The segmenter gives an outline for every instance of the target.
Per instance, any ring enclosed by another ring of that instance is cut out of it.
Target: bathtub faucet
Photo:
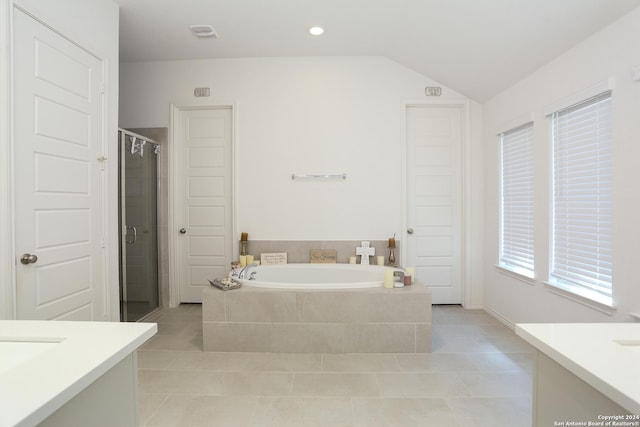
[[[259,264],[254,263],[244,267],[240,272],[238,276],[239,279],[246,279],[251,269],[255,268]],[[254,274],[256,273],[254,272],[253,272]]]

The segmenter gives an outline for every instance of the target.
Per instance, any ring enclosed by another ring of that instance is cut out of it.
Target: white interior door
[[[103,174],[101,157],[103,152],[102,61],[22,12],[15,9],[13,78],[14,82],[14,144],[15,250],[17,255],[16,302],[18,319],[101,320],[107,320],[106,300],[105,259],[103,237]],[[19,260],[24,254],[33,256],[25,259],[26,265]]]
[[[407,175],[406,180],[407,196],[406,265],[415,266],[417,279],[431,289],[434,304],[462,304],[462,122],[463,112],[460,106],[414,106],[406,108],[406,131]]]
[[[180,110],[177,122],[177,141],[179,189],[177,227],[173,232],[178,233],[178,266],[180,285],[180,302],[201,302],[202,287],[210,286],[207,280],[228,275],[232,258],[232,181],[231,153],[232,131],[232,116],[230,108],[212,108],[210,109],[188,109]]]

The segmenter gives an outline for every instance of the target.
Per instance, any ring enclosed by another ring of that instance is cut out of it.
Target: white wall
[[[424,86],[438,84],[394,62],[380,57],[306,57],[302,58],[263,58],[121,64],[120,125],[124,127],[169,126],[169,104],[188,105],[233,103],[236,107],[237,203],[238,227],[256,239],[383,239],[397,232],[400,236],[402,138],[403,102],[409,99],[425,100]],[[343,182],[291,182],[290,174],[347,173],[349,178]],[[212,96],[208,98],[193,98],[193,88],[199,86],[211,87]],[[442,99],[466,99],[445,88]]]
[[[14,264],[15,258],[12,247],[13,231],[11,224],[12,209],[11,196],[11,157],[10,140],[11,106],[9,97],[11,84],[10,68],[10,50],[11,14],[13,6],[17,5],[65,36],[73,40],[105,62],[106,87],[105,96],[105,139],[110,141],[108,157],[117,160],[118,53],[118,33],[119,9],[111,0],[0,0],[0,50],[0,121],[2,125],[0,133],[0,213],[0,304],[0,319],[12,317],[15,280]],[[118,239],[117,208],[117,161],[112,161],[107,164],[107,205],[112,207],[107,211],[108,229],[107,247],[108,253],[108,282],[111,286],[109,295],[111,320],[119,320],[118,277]]]
[[[468,248],[469,263],[475,265],[471,275],[475,279],[469,300],[474,307],[481,305],[482,238],[482,206],[481,202],[482,156],[477,151],[481,146],[482,107],[446,87],[441,98],[431,99],[424,97],[424,88],[438,83],[391,60],[381,57],[288,57],[128,63],[121,64],[120,127],[168,127],[170,118],[170,103],[180,106],[233,104],[235,109],[236,187],[237,231],[248,231],[251,239],[296,240],[333,240],[386,239],[395,233],[404,237],[402,196],[403,114],[405,102],[453,101],[470,102],[470,160],[466,171],[474,185],[473,194],[474,205],[466,207],[470,214],[467,231],[473,235],[475,247]],[[292,182],[291,173],[348,173],[348,180],[335,182]],[[194,98],[194,87],[211,87],[211,98]]]
[[[511,322],[591,322],[630,321],[629,311],[640,311],[640,280],[638,276],[638,265],[640,258],[640,190],[638,186],[640,180],[640,83],[632,80],[632,66],[640,65],[640,53],[637,42],[640,38],[640,8],[578,45],[563,55],[486,103],[484,107],[484,160],[486,169],[485,184],[486,207],[485,212],[485,308]],[[614,302],[618,309],[611,316],[551,292],[541,282],[547,278],[549,249],[549,220],[550,124],[543,112],[556,101],[568,97],[611,77],[616,80],[613,96],[614,157]],[[516,118],[530,113],[534,115],[536,178],[536,283],[530,285],[500,273],[494,266],[497,262],[498,251],[499,163],[499,143],[496,135],[505,124]]]

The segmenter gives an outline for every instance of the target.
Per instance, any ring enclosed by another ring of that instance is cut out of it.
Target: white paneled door
[[[102,88],[103,64],[99,59],[17,9],[14,15],[14,146],[15,250],[17,255],[16,278],[16,306],[18,319],[107,320],[105,266],[103,231],[105,222],[103,200],[103,99]]]
[[[181,109],[178,114],[176,139],[178,159],[178,208],[177,229],[172,231],[178,234],[178,256],[177,263],[180,285],[180,302],[201,302],[202,287],[210,286],[208,280],[228,275],[232,258],[232,190],[231,175],[232,110],[228,108],[211,108],[209,109]]]
[[[415,266],[417,279],[432,290],[433,304],[462,304],[462,126],[463,108],[458,106],[412,106],[406,108],[407,197],[406,266]]]

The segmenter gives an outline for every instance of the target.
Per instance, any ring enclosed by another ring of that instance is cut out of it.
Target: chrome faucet
[[[246,266],[241,270],[238,276],[239,279],[246,279],[250,269],[257,267],[258,264],[254,263]],[[256,272],[253,272],[250,278],[251,279]]]

